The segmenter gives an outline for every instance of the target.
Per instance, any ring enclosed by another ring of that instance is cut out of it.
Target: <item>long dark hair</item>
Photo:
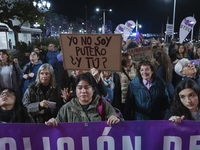
[[[163,50],[159,49],[155,49],[153,52],[153,58],[155,58],[155,59],[159,64],[159,65],[164,67],[166,77],[165,80],[165,81],[167,85],[170,81],[171,73],[171,62],[170,58]]]
[[[174,100],[172,104],[171,108],[174,113],[174,115],[176,115],[180,116],[184,115],[186,120],[194,120],[194,118],[193,118],[191,113],[189,109],[183,105],[180,99],[179,94],[182,90],[190,88],[188,89],[190,89],[194,90],[198,96],[198,101],[200,97],[200,89],[196,82],[191,79],[185,79],[187,80],[182,80],[177,86],[175,90],[175,95]],[[198,108],[200,108],[200,103],[198,103]]]
[[[1,88],[0,91],[1,94],[4,90],[8,90],[8,92],[13,94],[15,97],[15,101],[13,109],[13,115],[10,121],[12,123],[26,123],[31,122],[30,117],[29,117],[26,109],[23,105],[21,100],[18,95],[13,89],[7,88]]]

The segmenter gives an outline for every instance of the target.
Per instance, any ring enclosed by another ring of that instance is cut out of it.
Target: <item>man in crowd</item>
[[[49,44],[48,49],[48,51],[46,55],[46,62],[50,64],[51,64],[54,69],[55,75],[57,75],[57,63],[58,59],[57,61],[57,56],[60,52],[59,51],[55,49],[55,45],[53,44]]]

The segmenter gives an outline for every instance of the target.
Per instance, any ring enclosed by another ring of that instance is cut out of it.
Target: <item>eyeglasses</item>
[[[193,67],[194,63],[195,62],[190,62],[188,63],[182,66],[184,67],[182,68],[189,67],[192,65]]]
[[[8,91],[6,92],[2,92],[0,93],[0,97],[2,97],[5,93],[5,95],[10,96],[12,95],[13,97],[14,93]]]

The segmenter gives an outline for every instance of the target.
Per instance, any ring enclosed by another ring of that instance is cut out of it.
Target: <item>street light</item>
[[[39,11],[45,12],[49,10],[51,5],[51,3],[47,1],[43,0],[39,0],[38,2],[34,1],[33,0],[33,5],[36,7],[38,7]]]
[[[112,12],[112,9],[102,9],[96,8],[96,10],[97,12],[102,11],[103,11],[103,20],[102,33],[105,34],[105,12],[107,11]]]
[[[172,39],[174,39],[174,32],[175,22],[175,18],[176,4],[176,0],[174,0],[174,4],[173,15],[173,22],[172,35]]]
[[[142,25],[140,24],[138,24],[138,20],[136,20],[136,33],[138,31],[138,27],[141,28],[142,28]]]

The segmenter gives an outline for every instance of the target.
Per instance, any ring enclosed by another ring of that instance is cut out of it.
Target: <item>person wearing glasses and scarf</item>
[[[175,71],[178,75],[182,77],[182,80],[189,79],[191,79],[195,81],[198,85],[199,87],[200,85],[200,79],[197,73],[197,71],[193,62],[189,62],[191,61],[185,58],[184,58],[180,60],[179,60],[175,66]]]

